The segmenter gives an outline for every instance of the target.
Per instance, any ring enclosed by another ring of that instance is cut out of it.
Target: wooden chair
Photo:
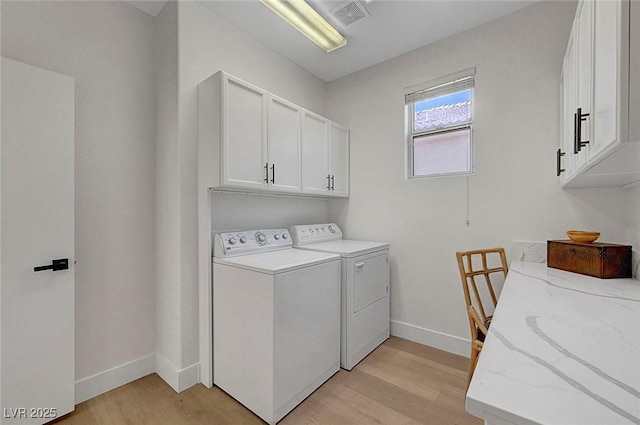
[[[491,276],[497,273],[502,275],[502,279],[506,278],[508,267],[504,248],[492,248],[460,252],[456,253],[466,305],[471,334],[471,352],[469,364],[467,385],[469,385],[478,360],[497,303],[497,298]],[[478,285],[483,279],[486,285],[486,294],[481,293]],[[486,302],[490,301],[493,308],[489,311],[483,302],[483,294]]]

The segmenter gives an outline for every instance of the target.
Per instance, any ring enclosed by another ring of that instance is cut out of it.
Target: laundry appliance
[[[288,229],[270,229],[219,233],[214,236],[213,279],[213,382],[268,423],[276,423],[330,377],[339,370],[340,354],[340,255],[294,249]]]
[[[390,336],[389,259],[389,243],[343,239],[342,230],[334,223],[328,224],[298,225],[291,228],[295,249],[337,254],[341,256],[341,350],[340,363],[342,368],[350,370]]]

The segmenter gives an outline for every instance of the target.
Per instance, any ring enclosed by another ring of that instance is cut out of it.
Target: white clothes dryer
[[[341,348],[340,364],[343,369],[350,370],[389,337],[390,333],[389,260],[389,243],[352,240],[343,239],[342,231],[335,223],[325,224],[305,225],[293,226],[291,230],[295,248],[320,252],[340,254],[341,258]]]
[[[214,236],[213,279],[213,339],[214,343],[213,382],[268,423],[275,424],[323,383],[339,370],[340,349],[340,258],[337,254],[294,250],[288,229],[272,229],[221,233]]]

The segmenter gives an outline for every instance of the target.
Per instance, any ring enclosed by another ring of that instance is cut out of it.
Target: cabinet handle
[[[335,184],[334,186],[335,180],[335,176],[333,175],[331,175],[331,189],[332,191],[335,190]]]
[[[574,154],[578,154],[580,150],[578,144],[578,138],[577,140],[578,134],[578,128],[579,126],[577,113],[574,113],[574,144],[573,142],[574,148]]]
[[[326,189],[329,190],[331,190],[331,175],[327,175],[327,185]]]
[[[582,147],[586,146],[590,141],[581,141],[581,125],[582,121],[586,121],[586,118],[590,116],[590,113],[582,114],[582,108],[577,108],[577,111],[575,119],[576,131],[576,137],[575,135],[576,143],[575,141],[577,152],[581,151]]]
[[[272,164],[271,168],[272,172],[272,176],[271,181],[272,184],[275,184],[275,164]]]
[[[563,151],[562,153],[560,147],[557,151],[557,176],[560,176],[563,172],[567,171],[563,168],[561,168],[561,157],[565,156],[565,154]]]
[[[268,183],[269,179],[268,172],[268,163],[265,163],[264,169],[265,171],[265,175],[264,182],[267,183]]]

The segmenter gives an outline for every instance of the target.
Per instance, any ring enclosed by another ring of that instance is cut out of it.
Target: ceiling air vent
[[[347,1],[330,12],[334,18],[339,22],[345,27],[347,27],[366,18],[370,16],[369,12],[365,8],[359,1]]]

